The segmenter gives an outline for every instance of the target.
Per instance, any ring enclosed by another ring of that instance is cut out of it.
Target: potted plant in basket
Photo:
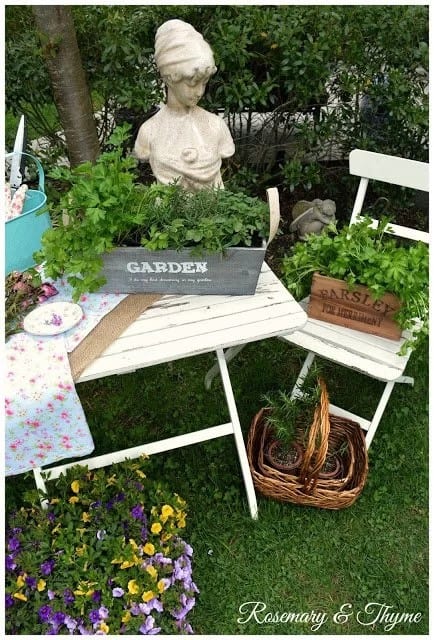
[[[295,243],[291,255],[285,256],[282,262],[282,278],[286,286],[299,301],[311,293],[311,301],[307,315],[399,340],[402,330],[412,331],[412,337],[404,341],[401,350],[403,354],[410,345],[414,346],[420,338],[428,333],[428,308],[429,254],[427,245],[422,242],[407,243],[384,232],[390,221],[386,218],[381,219],[376,229],[371,226],[371,218],[363,218],[360,222],[339,228],[332,224],[319,235],[309,235],[304,242]],[[383,321],[396,323],[397,335],[381,334]],[[331,284],[322,285],[319,279],[324,276],[332,279]],[[345,324],[348,319],[357,324]],[[348,308],[355,304],[355,312]],[[315,315],[320,307],[322,315]],[[314,298],[320,303],[314,307]]]
[[[148,185],[138,183],[134,172],[137,162],[133,157],[123,157],[122,146],[128,136],[128,125],[116,129],[109,141],[112,147],[100,155],[95,164],[85,163],[72,169],[56,168],[50,175],[56,179],[67,182],[69,189],[60,197],[59,208],[68,224],[58,223],[43,235],[41,251],[37,255],[38,262],[45,262],[45,274],[54,279],[65,276],[73,288],[76,301],[82,293],[97,291],[108,279],[103,270],[104,260],[120,251],[137,251],[127,264],[130,280],[138,279],[145,272],[155,279],[163,273],[169,283],[183,276],[185,280],[191,279],[195,263],[200,265],[202,280],[210,276],[202,261],[204,254],[224,255],[238,247],[260,253],[257,275],[265,253],[265,242],[269,234],[269,211],[266,202],[242,193],[219,189],[205,189],[196,193],[188,192],[177,184],[165,185],[156,183]],[[179,258],[181,249],[187,251],[187,257]],[[168,259],[163,254],[169,250],[173,251]],[[147,251],[159,257],[145,257]],[[114,288],[124,294],[129,291]]]
[[[302,466],[308,433],[313,420],[314,412],[320,401],[321,389],[318,380],[318,367],[314,367],[307,375],[304,381],[302,390],[292,396],[284,391],[280,390],[275,394],[268,394],[264,396],[267,406],[265,413],[264,425],[271,431],[265,447],[264,455],[269,464],[274,468],[285,473],[297,475]],[[340,452],[331,449],[328,453],[324,464],[319,474],[319,478],[336,478],[341,471]]]

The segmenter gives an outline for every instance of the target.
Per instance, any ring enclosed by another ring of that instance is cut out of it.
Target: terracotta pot
[[[272,440],[264,454],[271,467],[286,473],[292,473],[300,467],[303,459],[304,452],[302,446],[298,443],[294,441],[290,447],[283,446],[280,440]]]

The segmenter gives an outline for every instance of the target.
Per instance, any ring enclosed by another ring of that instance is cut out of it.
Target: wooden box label
[[[374,300],[371,296],[367,287],[359,285],[350,289],[345,281],[327,277],[315,273],[313,277],[309,303],[307,312],[309,317],[321,320],[349,328],[399,341],[402,331],[393,317],[400,307],[400,302],[397,297],[392,294],[385,294],[380,300]]]
[[[124,247],[103,255],[103,268],[102,273],[108,281],[99,291],[104,292],[131,293],[193,294],[207,295],[211,294],[222,295],[245,295],[254,294],[265,255],[265,248],[230,248],[223,254],[212,254],[201,256],[192,255],[190,250],[177,251],[173,250],[149,251],[140,247]]]

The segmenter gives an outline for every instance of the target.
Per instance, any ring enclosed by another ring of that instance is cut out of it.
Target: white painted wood
[[[217,369],[221,375],[231,422],[190,433],[82,460],[90,470],[146,454],[150,455],[228,435],[234,435],[250,511],[252,518],[257,518],[257,502],[242,433],[223,349],[234,346],[239,351],[246,342],[283,334],[301,327],[307,320],[306,314],[264,262],[255,296],[186,296],[167,295],[150,307],[98,358],[85,370],[76,383],[115,374],[121,374],[157,364],[213,351],[217,352]],[[77,462],[52,467],[49,471],[53,480]],[[36,486],[45,492],[45,482],[41,475],[41,469],[34,469]]]
[[[241,428],[231,383],[224,354],[222,349],[217,349],[217,357],[228,407],[232,423],[236,446],[240,463],[251,516],[253,519],[257,519],[258,513],[255,491]]]
[[[357,149],[349,153],[349,174],[398,185],[423,191],[429,191],[429,165],[426,163],[378,153]]]
[[[77,382],[81,382],[110,375],[124,373],[157,364],[233,346],[291,332],[306,323],[307,315],[266,265],[260,275],[257,291],[254,296],[172,296],[163,299],[151,307],[124,332],[109,348],[84,371]]]

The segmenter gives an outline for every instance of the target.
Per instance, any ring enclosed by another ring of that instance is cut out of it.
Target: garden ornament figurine
[[[304,240],[308,234],[320,234],[323,228],[336,221],[335,212],[336,214],[336,206],[334,201],[329,199],[323,200],[315,199],[311,202],[303,200],[296,203],[292,210],[293,221],[290,226],[290,232],[297,232],[299,239]]]
[[[204,93],[208,80],[216,71],[212,50],[201,34],[189,24],[176,18],[166,22],[157,29],[155,40],[155,62],[167,89],[167,103],[153,116],[141,125],[135,144],[135,155],[141,160],[149,161],[152,171],[158,182],[168,184],[176,181],[190,191],[197,191],[203,188],[223,188],[223,183],[220,171],[223,158],[227,158],[233,155],[235,148],[230,132],[223,119],[197,106]]]

